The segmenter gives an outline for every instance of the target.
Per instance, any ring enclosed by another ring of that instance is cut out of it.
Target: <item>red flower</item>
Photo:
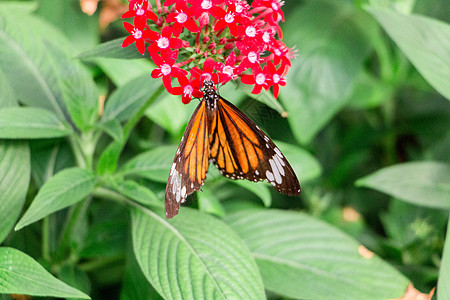
[[[149,52],[152,56],[160,51],[161,51],[162,55],[164,53],[170,52],[170,49],[180,49],[183,45],[183,41],[178,38],[172,38],[172,28],[168,26],[165,26],[162,31],[161,34],[154,31],[150,31],[150,39],[154,42],[148,48]]]
[[[204,63],[203,66],[203,70],[197,67],[193,67],[191,70],[191,75],[198,80],[193,82],[197,85],[195,86],[201,87],[204,80],[211,80],[216,84],[223,82],[227,80],[227,76],[222,73],[214,73],[214,69],[215,70],[221,69],[220,68],[221,63],[216,62],[211,58],[207,58]]]
[[[273,94],[275,98],[277,98],[279,94],[279,85],[284,86],[286,85],[286,81],[284,75],[283,76],[284,70],[283,66],[282,66],[277,70],[274,64],[270,61],[267,64],[267,66],[268,76],[273,88]]]
[[[183,75],[178,77],[178,81],[181,86],[179,87],[174,87],[172,90],[171,94],[176,95],[182,95],[182,103],[187,104],[191,101],[192,97],[199,98],[203,97],[203,93],[198,89],[200,88],[195,88],[193,82],[189,81],[186,76]]]
[[[247,23],[250,21],[249,20],[241,16],[242,13],[238,13],[236,10],[236,5],[234,4],[229,4],[227,12],[223,11],[219,17],[219,19],[214,28],[215,31],[219,31],[223,29],[228,26],[230,30],[230,32],[233,36],[237,36],[238,34],[238,23],[242,24],[243,23]]]
[[[252,4],[253,7],[265,7],[266,9],[266,14],[265,21],[275,25],[279,23],[279,20],[284,21],[284,15],[281,9],[281,8],[284,4],[284,1],[280,0],[255,0]]]
[[[145,44],[144,39],[146,38],[150,38],[150,30],[143,30],[144,26],[144,23],[134,26],[131,24],[127,22],[123,22],[124,27],[131,35],[126,38],[122,44],[122,47],[126,47],[130,45],[135,42],[137,50],[143,55],[144,55],[145,51]]]
[[[269,86],[268,78],[267,77],[267,73],[262,70],[260,66],[257,67],[252,70],[253,75],[246,75],[242,76],[241,80],[244,84],[255,85],[252,91],[253,94],[256,94],[260,93],[263,88],[267,90],[268,90]]]
[[[137,3],[142,1],[136,1],[130,2],[129,7],[129,11],[125,12],[121,17],[122,18],[128,18],[135,17],[134,22],[137,23],[144,22],[148,19],[155,21],[158,19],[156,14],[152,11],[148,9],[149,5],[147,0],[143,0],[141,4]]]
[[[224,83],[230,80],[234,80],[238,78],[238,77],[237,73],[236,75],[237,69],[235,66],[236,60],[236,56],[234,52],[235,51],[231,52],[227,59],[226,58],[225,64],[221,64],[219,70],[226,76],[224,80],[221,81],[221,83]]]
[[[167,22],[175,22],[172,26],[173,32],[174,37],[179,37],[184,28],[185,28],[191,32],[196,32],[200,31],[198,26],[192,18],[192,15],[189,15],[187,11],[186,3],[185,3],[178,5],[178,3],[177,2],[176,9],[177,7],[177,11],[176,13],[172,13],[167,16]]]
[[[188,0],[188,2],[193,5],[188,10],[197,18],[205,12],[210,14],[214,17],[218,19],[224,12],[224,11],[221,7],[217,6],[225,1],[223,0]]]
[[[259,52],[251,50],[251,51],[248,52],[240,64],[238,68],[238,73],[240,73],[250,68],[255,68],[259,67],[260,63],[260,56]]]
[[[154,69],[151,74],[152,78],[156,78],[163,77],[163,83],[165,87],[169,92],[172,90],[171,77],[178,78],[187,74],[187,71],[181,69],[177,67],[174,67],[174,64],[178,55],[178,51],[170,51],[162,53],[162,56],[156,53],[151,56],[154,62],[159,68]]]

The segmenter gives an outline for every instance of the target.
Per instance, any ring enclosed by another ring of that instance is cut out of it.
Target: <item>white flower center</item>
[[[136,15],[141,16],[145,14],[145,10],[143,9],[141,8],[143,7],[139,7],[136,11]]]
[[[185,23],[188,17],[187,16],[185,13],[182,12],[180,13],[176,16],[176,18],[179,24],[180,23]]]
[[[270,41],[270,35],[268,31],[267,31],[263,34],[262,38],[265,43],[269,43]]]
[[[234,21],[234,13],[230,12],[231,13],[226,14],[224,19],[226,23],[233,23]]]
[[[225,74],[231,77],[233,76],[234,72],[234,68],[231,66],[225,66],[222,71]]]
[[[255,27],[251,26],[249,26],[247,27],[245,32],[247,36],[251,37],[255,37],[256,35],[256,31]]]
[[[212,79],[212,75],[209,73],[205,73],[200,76],[203,78],[203,82],[207,81],[211,81]]]
[[[142,38],[142,31],[137,29],[134,29],[132,32],[132,34],[135,39],[139,39]]]
[[[264,74],[262,73],[260,73],[256,76],[255,81],[258,85],[261,85],[265,83],[266,78]]]
[[[236,12],[241,13],[242,12],[244,8],[241,4],[237,4],[236,7]]]
[[[258,58],[258,57],[257,53],[252,51],[252,52],[249,53],[248,56],[247,56],[250,62],[253,63],[257,62]]]
[[[275,55],[280,56],[281,56],[282,53],[281,52],[279,49],[275,49],[274,51]]]
[[[277,3],[273,2],[272,5],[271,4],[273,10],[277,11],[279,8]]]
[[[164,37],[161,37],[161,38],[157,40],[157,44],[160,49],[163,49],[168,48],[170,43],[168,38]]]
[[[163,64],[161,67],[161,73],[165,76],[169,75],[171,72],[171,66],[167,64]]]
[[[205,10],[207,10],[211,8],[212,6],[212,1],[210,0],[203,0],[201,4],[201,7]]]
[[[184,87],[183,91],[183,95],[186,96],[191,96],[193,92],[193,87],[190,85],[188,85]]]
[[[276,74],[274,74],[273,77],[273,81],[275,84],[279,83],[281,78],[280,75]]]

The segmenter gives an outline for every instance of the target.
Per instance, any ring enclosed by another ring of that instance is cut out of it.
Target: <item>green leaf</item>
[[[275,99],[272,93],[263,89],[260,94],[253,94],[251,93],[252,89],[252,86],[243,84],[241,84],[238,88],[245,92],[246,95],[264,104],[277,111],[280,115],[284,113],[286,111],[277,99]]]
[[[97,172],[99,175],[110,174],[114,173],[117,167],[117,163],[121,153],[125,145],[124,146],[125,141],[114,140],[113,142],[109,144],[107,148],[103,151],[97,164]]]
[[[437,288],[437,299],[450,299],[450,218],[447,227],[447,234],[446,238],[440,267],[438,283]]]
[[[181,100],[180,96],[169,95],[165,95],[162,99],[155,103],[146,111],[146,115],[149,119],[153,121],[170,133],[173,136],[177,136],[181,134],[184,130],[196,106],[198,105],[196,101],[189,105],[185,105],[179,100]],[[174,116],[178,116],[175,119]]]
[[[207,185],[202,187],[201,193],[197,193],[198,201],[198,206],[200,211],[215,215],[219,217],[224,217],[226,214],[225,210],[214,191],[211,187],[211,185]]]
[[[371,7],[375,8],[384,9],[388,9],[392,10],[397,11],[404,14],[410,14],[412,11],[417,0],[369,0],[369,3]]]
[[[128,223],[124,220],[107,220],[102,222],[99,222],[90,227],[87,235],[83,242],[83,247],[79,255],[82,258],[102,258],[123,256],[125,253],[125,247],[128,234]]]
[[[2,1],[4,2],[0,2],[0,12],[2,11],[11,12],[11,11],[24,14],[29,14],[33,12],[37,7],[37,3],[29,1],[30,2],[14,1]]]
[[[322,171],[321,167],[317,159],[304,149],[294,145],[279,141],[275,141],[275,143],[279,148],[283,154],[288,160],[295,172],[300,182],[301,183],[309,181],[318,177],[321,175]]]
[[[306,299],[329,299],[331,294],[333,299],[376,299],[399,298],[404,292],[408,283],[407,279],[392,267],[375,256],[363,256],[362,246],[350,237],[331,226],[302,213],[271,210],[255,209],[236,213],[228,216],[225,220],[241,237],[253,253],[263,277],[265,287],[269,290],[288,297]]]
[[[90,49],[99,43],[99,22],[98,18],[94,16],[90,16],[82,11],[80,3],[78,0],[58,1],[60,0],[38,0],[38,9],[36,12],[41,18],[51,23],[65,34],[69,38],[73,45],[78,51]]]
[[[307,1],[305,6],[298,6],[297,10],[291,13],[290,18],[286,20],[284,28],[285,44],[290,45],[297,45],[301,54],[295,59],[287,77],[287,86],[281,89],[281,100],[288,113],[288,120],[295,136],[298,141],[303,144],[309,143],[320,130],[328,123],[330,119],[346,105],[354,87],[354,83],[363,66],[363,62],[370,50],[370,43],[365,31],[370,30],[374,25],[355,8],[353,4],[342,1]]]
[[[59,272],[58,278],[83,292],[87,294],[91,291],[91,284],[88,276],[86,272],[82,270],[75,265],[64,265]],[[79,298],[70,298],[73,299],[81,299]]]
[[[162,216],[164,210],[158,210],[158,213],[143,209],[132,208],[132,234],[134,250],[138,262],[145,276],[157,291],[166,299],[265,299],[264,288],[257,267],[247,248],[233,231],[221,221],[211,216],[203,214],[190,209],[182,209],[179,215],[169,221]]]
[[[47,42],[47,51],[52,55],[53,61],[53,68],[58,79],[58,83],[60,87],[63,99],[71,118],[75,124],[80,130],[85,131],[92,129],[98,117],[99,107],[98,92],[94,81],[91,74],[87,70],[80,62],[68,56],[63,52],[52,42]]]
[[[77,298],[90,299],[89,296],[71,287],[59,280],[49,273],[31,257],[15,249],[6,247],[0,248],[0,257],[3,257],[0,261],[0,294],[23,294],[37,296],[47,296],[63,298]]]
[[[434,162],[411,162],[391,166],[380,170],[372,174],[357,180],[355,184],[360,187],[366,187],[374,189],[410,203],[418,205],[446,209],[450,208],[450,166],[442,163]]]
[[[107,121],[115,119],[121,122],[125,121],[132,117],[140,109],[162,84],[160,80],[156,80],[147,75],[145,75],[140,77],[136,78],[113,92],[107,101],[105,107],[102,118],[102,121]]]
[[[122,287],[120,295],[120,300],[125,300],[148,299],[157,300],[162,299],[161,297],[153,288],[142,273],[142,272],[137,262],[134,254],[132,249],[132,245],[130,245],[127,250],[126,262],[125,265],[124,278],[122,283]]]
[[[110,58],[96,58],[94,61],[105,73],[112,81],[117,87],[121,87],[126,84],[137,78],[145,76],[149,79],[151,71],[155,68],[154,64],[153,64],[148,60],[141,59],[135,60],[109,59]],[[152,81],[158,82],[158,79],[151,78]]]
[[[422,16],[416,15],[405,15],[391,11],[372,8],[368,7],[367,11],[371,13],[403,52],[426,80],[432,86],[445,97],[450,101],[450,87],[449,83],[450,69],[450,25],[443,22]]]
[[[146,51],[145,55],[141,55],[137,50],[135,45],[133,44],[127,47],[122,48],[122,44],[125,38],[119,38],[114,40],[103,43],[90,50],[84,52],[79,55],[78,58],[85,59],[91,59],[101,57],[107,58],[128,59],[146,58],[150,58],[149,54]]]
[[[124,138],[124,134],[123,129],[120,123],[117,119],[113,119],[108,121],[99,123],[97,126],[103,130],[111,137],[116,141],[121,142]]]
[[[9,107],[7,108],[0,109],[0,138],[13,139],[42,138],[50,138],[66,136],[72,133],[70,125],[65,122],[60,120],[55,114],[48,110],[39,108],[25,107]]]
[[[47,181],[41,188],[27,211],[15,227],[16,231],[32,223],[37,221],[54,212],[76,203],[88,196],[93,191],[95,184],[95,176],[89,171],[79,168],[69,168],[58,173]]]
[[[178,146],[172,145],[167,145],[155,148],[139,155],[127,162],[118,172],[119,175],[126,176],[138,176],[159,182],[167,182],[168,175]]]
[[[231,181],[234,183],[248,190],[258,196],[262,201],[265,207],[270,207],[272,202],[271,194],[269,188],[269,186],[262,183],[255,183],[250,181],[244,180],[239,180],[235,181]]]
[[[144,186],[132,180],[122,180],[116,179],[111,184],[112,188],[124,196],[127,197],[144,205],[162,205],[162,203],[151,190]]]
[[[8,234],[19,216],[26,198],[26,196],[30,179],[30,152],[27,143],[12,141],[0,141],[0,221],[0,244]]]
[[[8,80],[20,101],[30,106],[45,108],[54,112],[60,117],[64,117],[65,111],[65,105],[62,99],[57,75],[52,68],[53,56],[48,52],[46,41],[50,40],[57,44],[59,48],[63,50],[69,55],[73,49],[68,40],[59,32],[52,27],[32,15],[24,15],[12,10],[0,11],[0,50],[0,69],[4,70],[8,70]],[[16,21],[20,18],[20,22]]]

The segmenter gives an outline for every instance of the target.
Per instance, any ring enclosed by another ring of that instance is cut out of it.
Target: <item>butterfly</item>
[[[266,180],[273,185],[276,190],[284,194],[295,196],[300,195],[300,185],[296,175],[287,160],[269,137],[248,117],[230,102],[218,95],[212,81],[206,80],[203,84],[204,96],[195,110],[187,126],[176,153],[170,172],[165,191],[165,210],[166,218],[171,218],[178,214],[180,203],[185,202],[187,196],[195,191],[199,191],[205,180],[210,161],[216,165],[222,175],[232,179],[244,179],[256,182]]]

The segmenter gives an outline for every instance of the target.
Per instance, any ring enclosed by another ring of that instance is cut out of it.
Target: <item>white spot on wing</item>
[[[273,172],[275,179],[278,184],[280,184],[282,183],[282,179],[280,173],[274,160],[273,159],[269,159],[269,162]]]
[[[255,170],[255,174],[258,176],[259,175],[259,171],[257,170]]]
[[[274,178],[273,174],[269,171],[267,169],[266,174],[266,176],[269,181],[271,182],[275,179]]]
[[[281,158],[283,158],[283,156],[280,150],[276,147],[274,149],[277,155]]]
[[[278,155],[274,155],[273,158],[273,159],[275,162],[277,166],[278,170],[283,177],[285,174],[285,172],[283,166],[281,164],[281,160]]]

